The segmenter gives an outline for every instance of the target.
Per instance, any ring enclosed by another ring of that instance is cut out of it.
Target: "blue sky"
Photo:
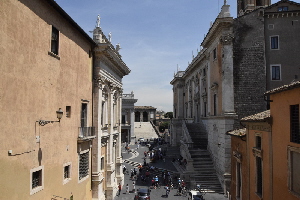
[[[130,69],[131,73],[123,78],[123,90],[124,94],[134,92],[135,96],[138,100],[135,105],[144,106],[154,106],[159,110],[163,110],[167,112],[172,111],[172,87],[170,83],[178,66],[180,70],[185,70],[192,59],[192,52],[196,55],[202,41],[210,26],[210,22],[214,21],[224,3],[224,0],[91,0],[87,1],[79,0],[55,0],[73,19],[86,32],[92,37],[91,32],[95,27],[98,13],[100,14],[101,20],[100,26],[106,36],[111,32],[113,45],[120,43],[122,49],[120,51],[123,60]],[[226,0],[230,7],[231,15],[236,18],[236,0]]]

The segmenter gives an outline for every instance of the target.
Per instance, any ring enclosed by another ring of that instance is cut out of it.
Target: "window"
[[[284,11],[288,11],[288,6],[281,6],[283,7],[278,7],[277,11],[278,10],[280,12]]]
[[[123,116],[122,114],[122,124],[125,124],[126,122],[126,120],[124,119],[126,119],[124,114]]]
[[[217,57],[216,47],[213,51],[213,59],[215,60]]]
[[[299,171],[300,165],[300,148],[292,147],[288,147],[289,157],[289,188],[291,192],[298,196],[300,196],[300,169]]]
[[[261,157],[256,157],[256,192],[261,198],[262,196],[262,161]]]
[[[242,182],[241,178],[242,180],[241,168],[241,164],[242,163],[238,162],[236,164],[236,195],[237,199],[240,199],[240,197],[242,193]]]
[[[66,117],[69,118],[71,117],[71,106],[66,106]]]
[[[279,49],[279,36],[272,36],[270,37],[271,49],[275,50],[273,49]]]
[[[52,30],[51,41],[51,52],[57,55],[58,55],[59,41],[59,32],[56,28],[52,26]]]
[[[256,136],[256,148],[261,150],[261,137],[260,136]]]
[[[290,108],[290,138],[291,142],[297,143],[300,144],[300,140],[299,123],[299,104],[295,105],[291,105]]]
[[[271,65],[271,80],[281,80],[281,66],[279,65]]]
[[[204,102],[204,117],[207,117],[207,102]]]
[[[79,180],[85,180],[85,178],[87,178],[89,174],[89,151],[81,153],[79,156]]]
[[[256,6],[263,6],[262,1],[263,0],[256,0]]]
[[[81,110],[81,127],[87,127],[87,104],[86,103],[82,103]]]
[[[104,157],[101,157],[101,163],[100,164],[101,170],[104,170]]]
[[[274,28],[274,24],[269,24],[268,27],[269,30],[273,30]]]
[[[64,163],[63,170],[63,184],[65,184],[71,180],[71,164],[70,162],[65,164]]]
[[[213,110],[213,115],[216,116],[217,114],[217,96],[218,95],[214,94],[213,99],[213,107],[214,105]]]
[[[30,187],[31,185],[30,191],[30,195],[32,195],[44,189],[44,179],[43,181],[44,173],[44,167],[42,166],[40,166],[36,168],[30,170]]]

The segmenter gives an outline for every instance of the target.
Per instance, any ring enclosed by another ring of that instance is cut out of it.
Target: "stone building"
[[[0,11],[1,38],[0,57],[1,78],[0,83],[1,131],[0,140],[1,138],[0,166],[2,173],[0,184],[1,199],[15,200],[20,199],[40,200],[45,199],[92,199],[91,186],[91,158],[92,139],[94,138],[92,92],[93,88],[93,58],[92,53],[95,43],[59,6],[54,0],[6,0],[1,2]]]
[[[121,133],[122,135],[122,142],[125,142],[130,143],[131,139],[135,137],[134,130],[134,104],[139,100],[134,98],[134,93],[132,92],[129,94],[123,94],[122,103],[122,123],[121,121],[122,127]]]
[[[94,82],[93,101],[94,116],[93,116],[96,133],[97,138],[93,142],[93,160],[92,183],[93,199],[99,199],[112,200],[116,196],[119,183],[124,184],[124,176],[122,172],[121,141],[121,134],[122,94],[122,78],[130,73],[130,70],[122,60],[118,46],[114,47],[109,39],[104,35],[100,26],[100,16],[98,16],[97,25],[93,32],[93,38],[96,44],[94,51],[94,69],[93,78]]]
[[[219,14],[202,43],[202,48],[194,58],[185,71],[177,72],[172,81],[174,98],[174,116],[171,127],[171,141],[173,145],[180,144],[182,156],[188,160],[188,168],[191,172],[198,164],[192,161],[191,148],[196,146],[193,141],[197,139],[190,135],[191,130],[188,128],[190,124],[199,124],[198,131],[202,126],[206,130],[208,134],[202,134],[202,141],[208,142],[198,147],[204,150],[208,150],[210,154],[220,181],[223,183],[225,174],[230,172],[230,160],[227,158],[230,157],[230,146],[229,137],[224,134],[227,130],[232,129],[236,116],[233,101],[234,97],[233,76],[233,60],[232,41],[233,35],[232,31],[233,23],[233,19],[230,15],[229,9],[229,5],[224,4]]]
[[[199,125],[199,133],[203,128],[206,133],[201,136],[202,140],[207,140],[207,149],[210,153],[220,181],[225,189],[226,181],[230,179],[230,139],[226,132],[240,127],[240,118],[267,110],[268,105],[267,101],[263,101],[263,92],[288,83],[298,78],[298,70],[297,65],[300,61],[298,56],[300,52],[298,47],[300,39],[299,30],[300,26],[295,25],[299,22],[299,4],[288,0],[283,0],[271,5],[269,0],[263,1],[243,0],[238,2],[238,17],[234,19],[230,17],[229,8],[225,1],[220,13],[210,28],[201,45],[203,47],[193,59],[185,71],[179,71],[171,82],[173,86],[173,109],[174,117],[171,128],[171,140],[173,145],[181,144],[183,157],[191,158],[189,149],[194,140],[189,132],[187,125],[191,123]]]
[[[135,113],[135,122],[148,122],[152,121],[152,123],[155,119],[156,115],[156,108],[155,108],[151,106],[136,106],[134,107]]]

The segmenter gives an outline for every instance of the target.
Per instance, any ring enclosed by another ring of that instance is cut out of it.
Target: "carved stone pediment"
[[[226,35],[222,35],[220,39],[220,42],[224,45],[228,45],[232,44],[233,36],[232,34],[228,34]]]

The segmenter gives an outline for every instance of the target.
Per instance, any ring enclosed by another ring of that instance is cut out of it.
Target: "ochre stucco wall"
[[[74,199],[90,199],[90,177],[78,184],[78,150],[90,149],[89,144],[77,146],[78,130],[80,126],[81,99],[92,101],[92,58],[88,55],[92,44],[54,10],[46,1],[30,0],[6,0],[0,2],[0,36],[1,40],[0,49],[1,74],[0,87],[0,106],[1,110],[0,121],[1,132],[0,137],[0,167],[2,174],[0,181],[0,186],[1,199],[30,199],[34,200],[51,199],[55,195],[69,199],[73,193]],[[44,190],[30,196],[30,170],[39,166],[44,166]],[[59,54],[59,59],[49,55],[52,24],[60,31]],[[57,120],[56,115],[57,108],[62,108],[64,115],[60,123],[55,123],[44,126],[39,126],[36,120]],[[63,186],[63,164],[71,162],[71,180]],[[88,102],[88,126],[92,126],[91,119],[92,104]],[[71,117],[67,119],[65,115],[66,106],[71,106]],[[40,143],[36,142],[36,136],[40,136]],[[12,150],[12,156],[8,156],[8,150]]]
[[[272,126],[273,134],[273,153],[274,157],[273,161],[274,179],[273,177],[274,193],[274,197],[278,198],[278,199],[282,198],[291,200],[295,200],[300,198],[296,196],[289,191],[288,184],[289,171],[288,166],[288,146],[296,147],[300,148],[300,144],[290,142],[290,105],[300,104],[300,88],[296,88],[291,90],[290,90],[271,95],[270,99],[274,101],[271,104],[271,115],[273,118],[273,128]]]

